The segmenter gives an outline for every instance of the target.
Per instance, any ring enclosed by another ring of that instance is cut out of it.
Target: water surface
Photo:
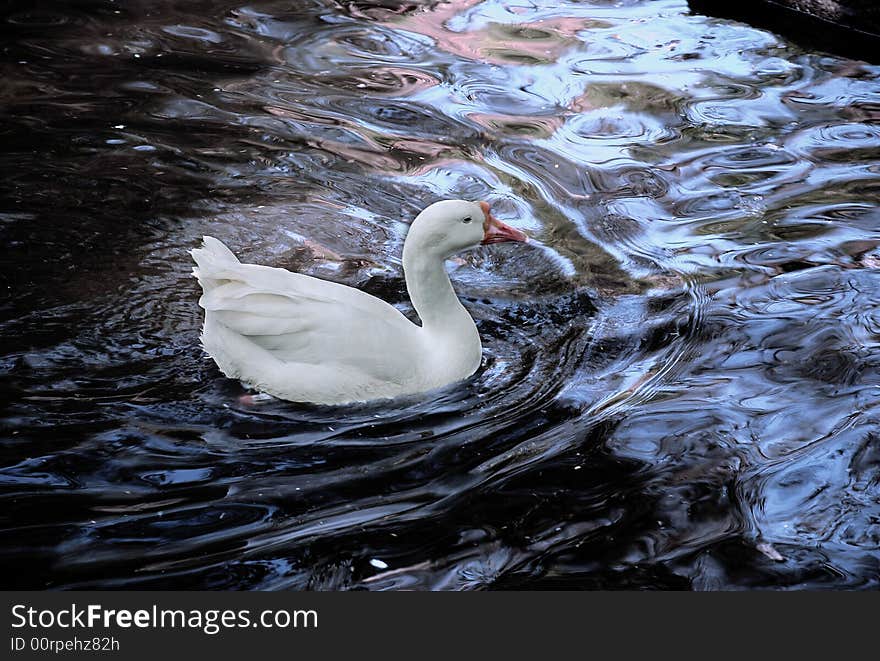
[[[714,589],[877,588],[880,583],[880,79],[880,67],[801,50],[769,32],[688,13],[684,0],[595,2],[492,1],[376,3],[323,0],[183,3],[90,1],[5,4],[2,19],[0,134],[2,269],[0,499],[3,588],[391,589],[618,588]],[[187,251],[209,232],[249,261],[289,268],[362,288],[409,311],[399,255],[409,220],[427,203],[450,197],[490,200],[498,217],[532,234],[540,245],[483,248],[449,264],[453,281],[478,323],[486,352],[476,377],[424,397],[340,409],[284,403],[242,404],[243,387],[223,377],[199,348],[200,308]]]

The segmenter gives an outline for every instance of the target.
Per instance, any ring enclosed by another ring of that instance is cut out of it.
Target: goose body
[[[446,258],[482,243],[527,240],[525,235],[493,218],[486,203],[449,200],[430,205],[414,220],[404,243],[403,262],[407,288],[422,325],[414,324],[392,305],[357,289],[278,268],[241,263],[221,241],[206,235],[203,247],[190,251],[197,265],[193,272],[204,290],[199,302],[205,313],[201,344],[225,375],[271,395],[291,401],[324,404],[339,404],[416,394],[467,378],[480,366],[482,346],[473,319],[456,297],[444,265]]]

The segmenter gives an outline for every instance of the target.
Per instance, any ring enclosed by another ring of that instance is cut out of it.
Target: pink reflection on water
[[[468,118],[492,132],[498,132],[508,134],[514,134],[522,138],[531,138],[536,139],[549,137],[559,128],[563,125],[567,116],[562,114],[537,116],[531,115],[514,115],[498,113],[474,112],[468,114]]]
[[[378,95],[409,96],[439,84],[439,79],[435,76],[419,70],[390,66],[382,66],[371,69],[369,73],[356,79],[358,88],[369,94]]]
[[[407,30],[432,38],[439,48],[460,57],[489,64],[514,64],[556,61],[563,52],[580,42],[576,34],[592,23],[585,19],[565,17],[513,24],[490,23],[486,28],[462,32],[451,31],[446,26],[450,20],[476,5],[480,0],[453,0],[438,4],[428,10],[397,17],[385,23],[388,27]]]

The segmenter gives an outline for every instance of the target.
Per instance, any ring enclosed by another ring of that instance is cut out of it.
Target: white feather
[[[405,244],[404,263],[408,288],[424,325],[415,325],[391,304],[353,288],[272,267],[241,263],[223,243],[212,237],[204,237],[204,246],[190,251],[197,267],[193,270],[204,291],[199,303],[206,313],[201,342],[224,374],[267,393],[287,400],[331,404],[391,397],[421,392],[468,377],[480,366],[481,346],[474,322],[454,294],[443,264],[445,257],[479,243],[483,236],[481,223],[462,224],[461,217],[483,218],[481,207],[471,202],[447,201],[430,206],[414,222]]]

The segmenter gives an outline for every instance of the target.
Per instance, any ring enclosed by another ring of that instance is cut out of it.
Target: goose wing
[[[198,303],[220,323],[269,351],[279,359],[288,362],[329,365],[334,364],[345,365],[386,380],[404,380],[411,374],[419,352],[418,328],[398,310],[384,301],[353,288],[273,267],[241,263],[222,243],[211,237],[205,237],[205,246],[191,252],[198,266],[193,270],[205,290]]]

